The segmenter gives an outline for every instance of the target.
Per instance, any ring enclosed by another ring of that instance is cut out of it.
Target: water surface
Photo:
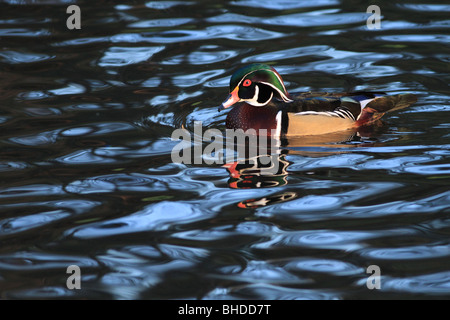
[[[449,6],[412,0],[406,3],[379,2],[382,17],[380,30],[367,29],[367,2],[338,0],[302,1],[107,1],[0,1],[0,299],[92,298],[119,299],[450,299],[450,229]],[[171,150],[179,142],[170,140],[173,130],[183,127],[192,130],[194,121],[202,121],[204,128],[224,130],[225,113],[216,109],[227,96],[229,78],[239,66],[255,62],[271,63],[282,75],[290,92],[366,90],[415,93],[420,100],[412,107],[385,116],[383,124],[337,142],[291,141],[274,152],[281,166],[271,175],[262,175],[259,167],[172,163]],[[76,3],[81,9],[81,30],[66,29],[66,7]],[[66,286],[68,265],[81,267],[81,290],[71,290]],[[381,289],[369,290],[367,284],[369,265],[378,265],[381,271]]]

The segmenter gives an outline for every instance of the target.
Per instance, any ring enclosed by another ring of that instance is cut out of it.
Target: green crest
[[[281,77],[275,69],[267,65],[263,64],[251,64],[237,70],[231,78],[230,83],[230,92],[238,86],[242,87],[242,85],[247,78],[253,82],[262,83],[268,85],[274,89],[277,94],[278,98],[286,102],[291,101],[285,87]]]

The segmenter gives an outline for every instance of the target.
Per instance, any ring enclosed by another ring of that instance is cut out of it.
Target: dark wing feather
[[[416,102],[417,102],[417,97],[413,94],[408,93],[404,94],[401,94],[389,96],[380,97],[368,103],[366,107],[371,108],[380,113],[390,112],[393,111],[405,108]]]

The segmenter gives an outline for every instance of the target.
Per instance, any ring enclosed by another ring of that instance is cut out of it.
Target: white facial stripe
[[[255,93],[252,99],[252,101],[256,101],[257,103],[259,91],[259,86],[257,85],[255,85]]]
[[[263,104],[259,104],[257,100],[259,92],[259,88],[256,84],[255,86],[255,92],[254,96],[250,99],[242,99],[242,101],[244,101],[248,102],[252,105],[258,106]]]
[[[254,106],[264,106],[272,99],[273,95],[272,91],[271,94],[268,100],[268,101],[261,103],[258,102],[259,88],[259,86],[257,85],[255,85],[255,92],[254,96],[250,99],[242,99],[242,101],[245,101]]]
[[[284,102],[292,102],[293,100],[288,98],[284,93],[285,92],[280,91],[278,88],[271,84],[266,82],[260,82],[271,87],[279,93]]]

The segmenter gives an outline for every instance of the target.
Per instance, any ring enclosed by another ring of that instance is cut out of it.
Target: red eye
[[[251,85],[252,81],[248,79],[246,79],[245,81],[244,79],[243,86],[247,87]]]

